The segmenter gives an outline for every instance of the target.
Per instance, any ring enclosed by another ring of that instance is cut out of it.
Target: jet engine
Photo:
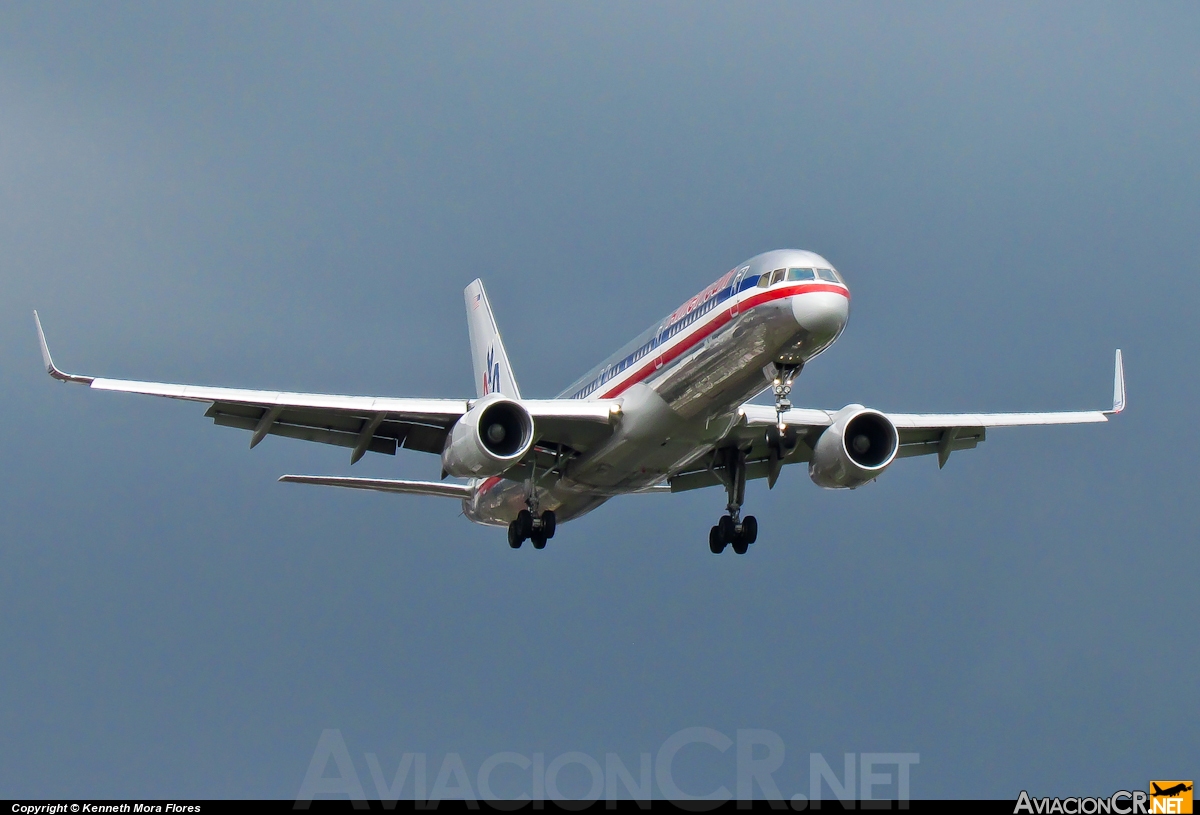
[[[857,488],[879,476],[894,461],[899,445],[898,433],[892,422],[882,413],[859,405],[848,405],[835,414],[833,423],[824,431],[815,444],[809,467],[811,479],[819,486],[832,489]]]
[[[530,449],[534,440],[534,425],[531,415],[520,403],[498,394],[492,394],[477,401],[472,408],[457,421],[448,434],[442,455],[442,466],[446,473],[458,477],[487,477],[501,474],[520,461]]]

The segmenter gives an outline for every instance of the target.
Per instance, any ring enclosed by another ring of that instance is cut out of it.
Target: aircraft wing
[[[974,448],[985,439],[988,428],[1093,423],[1104,422],[1124,410],[1126,398],[1122,353],[1117,349],[1115,357],[1113,407],[1109,410],[1046,412],[930,414],[884,413],[897,428],[900,445],[896,458],[937,454],[940,468],[944,466],[952,452]],[[729,434],[750,448],[747,458],[747,479],[770,477],[771,467],[766,431],[778,423],[774,406],[747,404],[739,408],[743,420]],[[797,432],[798,441],[794,449],[782,459],[782,464],[808,462],[812,454],[812,445],[823,430],[832,423],[837,411],[814,409],[793,409],[782,413],[782,421]],[[677,492],[721,483],[717,475],[708,469],[698,469],[671,477],[671,489]]]
[[[242,389],[124,380],[69,374],[58,369],[52,360],[39,318],[34,312],[46,372],[59,381],[88,385],[91,389],[148,395],[210,404],[205,415],[219,425],[252,431],[251,448],[269,434],[352,448],[351,463],[357,462],[367,451],[394,455],[399,447],[440,455],[449,428],[471,407],[469,400],[355,396]],[[616,401],[536,400],[520,400],[533,416],[539,443],[561,445],[580,452],[610,435]]]

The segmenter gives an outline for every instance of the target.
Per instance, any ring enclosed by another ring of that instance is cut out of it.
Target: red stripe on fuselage
[[[731,313],[732,303],[728,303],[711,319],[697,328],[692,334],[688,335],[675,346],[661,356],[662,366],[655,366],[659,357],[654,357],[633,375],[603,394],[598,398],[611,398],[618,395],[633,385],[643,380],[660,367],[667,365],[733,319]],[[760,305],[799,294],[814,292],[832,292],[841,294],[849,299],[848,289],[832,284],[817,283],[782,287],[757,293],[738,304],[740,314]]]
[[[482,496],[491,490],[498,483],[504,479],[500,476],[493,476],[483,481],[476,489],[476,495]]]

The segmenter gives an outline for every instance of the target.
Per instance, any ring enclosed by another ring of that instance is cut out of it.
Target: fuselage
[[[613,496],[652,487],[711,453],[739,419],[738,408],[770,386],[776,363],[801,366],[829,347],[843,331],[849,316],[849,289],[831,264],[816,253],[799,250],[777,250],[758,255],[732,269],[567,388],[559,397],[574,399],[621,399],[622,415],[615,432],[605,443],[536,480],[540,508],[554,510],[560,522],[581,516]],[[496,477],[472,482],[472,497],[464,500],[464,514],[474,522],[507,525],[526,504],[528,484]]]

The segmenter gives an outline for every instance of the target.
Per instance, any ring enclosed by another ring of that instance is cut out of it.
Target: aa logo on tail
[[[1193,812],[1193,781],[1150,781],[1150,813],[1166,813],[1184,815]]]
[[[488,353],[486,359],[486,365],[483,380],[483,393],[486,395],[500,390],[500,367],[499,363],[495,361],[495,354],[494,347],[489,347]]]

